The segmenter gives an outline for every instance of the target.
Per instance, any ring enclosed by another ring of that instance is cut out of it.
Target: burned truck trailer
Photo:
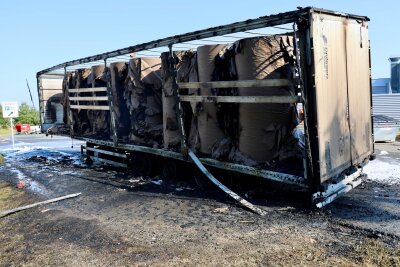
[[[338,195],[347,192],[361,183],[366,176],[362,171],[363,166],[372,158],[374,153],[371,108],[370,55],[367,17],[308,7],[294,11],[272,15],[179,35],[63,63],[37,73],[38,89],[42,124],[49,124],[48,107],[53,92],[59,96],[63,121],[55,123],[47,130],[55,134],[63,134],[86,141],[83,151],[90,157],[111,165],[139,168],[145,173],[155,169],[156,158],[162,174],[175,174],[178,162],[191,162],[213,181],[219,183],[207,169],[222,170],[233,175],[238,180],[241,173],[248,179],[259,177],[310,193],[313,204],[321,207],[333,201]],[[60,80],[60,89],[47,86],[49,77]]]

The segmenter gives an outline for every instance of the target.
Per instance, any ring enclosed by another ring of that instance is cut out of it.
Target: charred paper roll
[[[110,140],[110,112],[102,110],[87,110],[88,117],[91,123],[91,135],[101,139]],[[107,87],[107,68],[103,65],[99,65],[97,66],[93,66],[91,70],[91,74],[88,78],[88,83],[90,83],[92,87]],[[102,91],[104,92],[88,93],[92,96],[107,96],[107,91]],[[96,101],[96,105],[103,105],[108,106],[108,101]]]
[[[218,123],[217,114],[217,103],[200,103],[198,110],[198,118],[197,118],[200,143],[200,152],[207,155],[211,154],[213,145],[222,140],[225,136]],[[217,44],[219,45],[208,45],[197,47],[197,56],[198,70],[199,82],[208,82],[213,80],[213,74],[215,70],[215,59],[217,55],[223,52],[226,47],[226,45]],[[216,95],[215,89],[201,89],[199,94],[204,96],[211,95]]]
[[[240,129],[239,138],[239,151],[259,162],[264,162],[281,156],[279,154],[286,141],[291,138],[291,132],[297,124],[295,106],[292,104],[240,104],[239,111],[239,125]],[[292,79],[292,66],[290,62],[292,50],[292,37],[279,35],[268,37],[261,37],[245,39],[236,42],[236,54],[235,58],[238,77],[239,80],[267,79]],[[238,92],[240,96],[290,96],[295,94],[294,87],[269,87],[267,88],[239,88]]]
[[[91,131],[91,126],[90,121],[87,115],[87,110],[81,109],[72,109],[71,111],[72,115],[73,131],[75,135],[80,135],[85,136],[90,135]],[[74,76],[76,78],[72,84],[74,89],[85,88],[89,88],[93,86],[87,81],[91,73],[91,69],[77,69]],[[70,94],[70,96],[87,96],[88,93],[79,93],[81,94],[75,93],[77,94]],[[80,104],[86,104],[86,101],[75,101],[75,103]]]
[[[63,120],[64,124],[70,125],[70,121],[69,118],[70,114],[68,114],[68,90],[74,88],[75,88],[76,81],[76,77],[75,72],[67,72],[67,74],[65,78],[63,89],[63,93],[61,102],[63,106]]]
[[[130,141],[136,144],[141,144],[153,147],[160,147],[162,144],[162,100],[161,93],[162,89],[161,66],[161,62],[160,58],[133,58],[129,63],[128,76],[126,80],[124,97],[131,117],[131,126]]]
[[[173,79],[170,67],[171,67],[171,60],[169,51],[161,54],[163,77],[163,93],[162,97],[163,105],[163,134],[164,148],[175,150],[179,150],[181,139],[181,134],[177,118],[177,100],[174,93],[173,86]],[[173,57],[173,63],[177,71],[176,76],[177,82],[194,82],[198,81],[196,65],[196,53],[192,51],[175,51]],[[197,122],[193,121],[192,113],[193,115],[192,106],[188,103],[182,103],[184,124],[185,131],[188,137],[188,145],[195,150],[198,148],[199,144],[197,128]],[[181,94],[197,94],[197,90],[190,90],[185,92]]]
[[[127,77],[128,71],[128,64],[125,62],[119,62],[110,64],[110,74],[111,90],[113,106],[112,109],[115,115],[115,121],[119,140],[121,138],[123,142],[127,142],[128,140],[131,127],[130,120],[129,111],[126,102],[124,98],[125,85],[125,81]]]

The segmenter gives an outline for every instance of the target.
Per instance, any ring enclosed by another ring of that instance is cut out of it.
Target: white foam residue
[[[392,185],[396,184],[400,184],[400,163],[398,162],[382,161],[378,159],[375,159],[367,164],[364,168],[364,172],[368,174],[368,179],[374,181],[386,184]]]
[[[390,154],[386,151],[382,150],[380,153],[380,155],[387,155]]]

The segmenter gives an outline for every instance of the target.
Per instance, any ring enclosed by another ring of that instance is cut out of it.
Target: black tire
[[[178,168],[176,162],[172,160],[167,160],[165,159],[162,163],[160,174],[161,179],[165,181],[177,180],[178,174]]]
[[[193,169],[193,174],[194,180],[197,186],[201,189],[205,191],[211,191],[215,190],[216,186],[196,167],[196,168]]]
[[[130,167],[136,175],[146,176],[150,176],[152,174],[153,170],[152,168],[153,166],[150,155],[140,153],[136,153],[131,156],[130,161]]]

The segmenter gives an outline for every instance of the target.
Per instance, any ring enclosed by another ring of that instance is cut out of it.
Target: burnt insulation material
[[[169,52],[161,53],[163,84],[163,92],[162,96],[163,106],[163,138],[164,148],[178,151],[181,143],[181,135],[177,119],[176,107],[177,103],[174,93],[172,76],[170,67],[172,63],[175,65],[177,71],[176,76],[177,82],[197,82],[198,80],[196,57],[196,53],[192,51],[174,51],[173,62],[171,60]],[[193,111],[196,106],[189,103],[182,103],[183,115],[185,132],[188,133],[188,145],[195,151],[197,151],[199,147],[199,140],[197,128],[197,123],[193,115]],[[181,91],[181,94],[197,94],[198,90],[192,90]]]
[[[290,157],[295,153],[295,139],[292,133],[297,124],[297,118],[295,105],[291,104],[246,104],[239,105],[239,150],[245,155],[258,162],[266,162],[276,158],[283,159]],[[267,79],[292,79],[293,75],[293,56],[292,37],[279,35],[275,36],[251,38],[239,40],[235,44],[236,50],[236,54],[235,58],[238,80]],[[294,87],[271,87],[267,88],[238,88],[238,94],[241,96],[286,96],[295,95],[295,91]],[[291,143],[294,147],[287,149]]]
[[[217,103],[199,103],[197,109],[198,113],[197,114],[198,130],[200,142],[200,152],[207,155],[211,154],[213,145],[225,138],[224,132],[223,131],[218,123],[217,114]],[[208,45],[197,47],[197,58],[199,82],[206,82],[213,81],[213,74],[215,70],[215,60],[218,55],[224,52],[226,45],[219,44],[215,45]],[[200,95],[217,95],[217,89],[200,89]]]
[[[110,72],[111,90],[113,106],[112,109],[115,115],[115,119],[118,138],[124,142],[128,142],[130,132],[131,128],[131,124],[128,107],[124,98],[125,85],[125,81],[127,77],[128,71],[128,64],[125,62],[118,62],[110,64]]]
[[[135,144],[140,144],[153,147],[162,147],[162,127],[163,123],[162,116],[162,95],[161,58],[135,58],[130,60],[128,68],[128,75],[125,84],[125,91],[124,96],[131,120],[131,130],[129,140]]]

